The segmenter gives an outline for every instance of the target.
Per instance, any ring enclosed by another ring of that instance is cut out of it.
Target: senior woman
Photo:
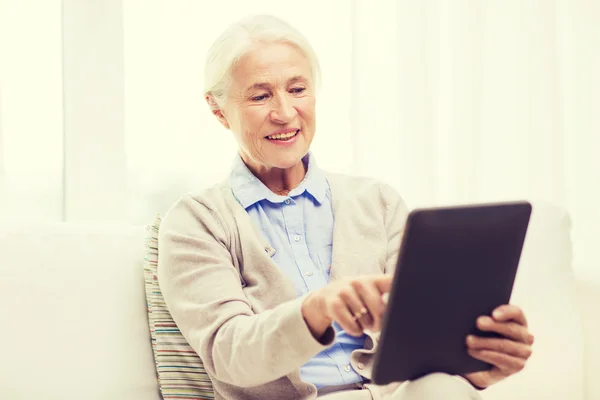
[[[203,361],[213,383],[216,399],[366,399],[409,400],[438,399],[452,400],[481,398],[477,389],[485,388],[524,368],[533,340],[521,309],[511,305],[502,306],[491,316],[476,321],[481,330],[501,333],[505,338],[468,338],[465,349],[474,357],[492,363],[493,369],[460,377],[436,372],[413,381],[380,386],[369,383],[372,362],[385,308],[385,294],[389,291],[408,210],[399,195],[388,186],[375,180],[328,173],[319,169],[309,149],[316,131],[315,101],[319,70],[316,55],[306,39],[288,24],[272,16],[254,16],[232,25],[217,39],[208,54],[206,68],[206,99],[213,115],[235,138],[240,148],[228,180],[195,194],[184,195],[168,212],[160,228],[158,278],[168,308],[184,336]]]

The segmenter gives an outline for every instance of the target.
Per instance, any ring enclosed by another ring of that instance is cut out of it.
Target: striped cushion
[[[176,399],[180,400],[197,399],[214,399],[212,384],[205,370],[201,360],[182,335],[172,318],[167,308],[158,284],[157,275],[158,247],[158,232],[162,217],[157,216],[153,224],[147,227],[148,233],[144,265],[144,272],[149,325],[160,391],[164,399]]]

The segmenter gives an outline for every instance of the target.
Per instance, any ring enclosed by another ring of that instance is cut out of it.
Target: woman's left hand
[[[504,338],[488,338],[469,335],[466,340],[469,355],[477,359],[491,364],[493,368],[489,370],[466,374],[464,377],[474,385],[480,388],[486,388],[522,370],[532,353],[533,336],[528,330],[527,321],[523,312],[519,307],[512,305],[504,305],[495,309],[491,317],[487,316],[478,317],[477,326],[481,331],[495,332],[501,334]]]

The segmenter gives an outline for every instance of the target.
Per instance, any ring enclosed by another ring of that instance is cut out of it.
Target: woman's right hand
[[[382,320],[386,304],[386,297],[391,287],[393,275],[369,275],[337,280],[307,296],[302,305],[302,313],[307,324],[313,335],[317,339],[321,338],[333,321],[337,322],[348,334],[355,336],[361,336],[366,329],[376,333],[381,330]]]

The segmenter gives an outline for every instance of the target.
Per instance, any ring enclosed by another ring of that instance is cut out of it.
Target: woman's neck
[[[303,160],[300,160],[295,166],[286,169],[274,168],[270,168],[263,166],[255,166],[245,160],[243,160],[252,173],[270,190],[274,193],[280,195],[285,196],[303,181],[307,171],[307,166]]]

